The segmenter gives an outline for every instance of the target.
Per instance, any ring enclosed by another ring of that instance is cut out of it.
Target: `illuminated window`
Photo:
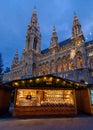
[[[46,62],[46,74],[49,74],[50,70],[49,72],[49,62]]]
[[[81,42],[79,41],[81,40],[78,40],[74,43],[79,46]]]
[[[75,62],[71,61],[68,63],[69,69],[69,70],[73,70],[74,68],[74,63]]]
[[[36,74],[36,65],[37,64],[33,63],[32,68],[32,75],[35,76]]]
[[[61,106],[59,105],[64,106],[70,106],[74,105],[74,99],[73,90],[39,90],[23,89],[19,89],[18,91],[17,89],[17,94],[16,105],[19,106]]]
[[[62,67],[61,58],[58,58],[57,62],[58,64],[58,71],[59,73],[62,72]]]
[[[67,57],[65,55],[62,59],[62,63],[63,71],[67,71]]]
[[[53,59],[51,62],[51,73],[55,73],[56,69],[55,68],[55,63]]]
[[[82,68],[83,66],[83,62],[82,53],[78,51],[76,54],[76,56],[77,68]]]

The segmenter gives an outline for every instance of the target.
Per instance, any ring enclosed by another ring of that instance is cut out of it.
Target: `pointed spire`
[[[37,12],[35,7],[32,15],[31,22],[32,23],[34,23],[32,24],[37,23]]]
[[[12,68],[16,67],[19,63],[18,52],[18,50],[17,50],[14,57],[12,65]]]
[[[58,40],[56,29],[55,25],[53,28],[51,40],[51,46],[53,46],[57,44]]]
[[[84,34],[82,34],[81,25],[79,21],[78,16],[77,17],[76,13],[74,13],[74,18],[72,30],[72,39],[77,37]]]
[[[57,37],[56,27],[54,25],[52,33],[52,37]]]
[[[38,23],[37,14],[36,8],[34,8],[34,9],[30,23],[28,24],[28,28],[26,36],[26,40],[25,49],[26,53],[31,50],[34,49],[36,51],[40,51],[39,47],[40,49],[41,47],[40,48],[41,42],[41,38],[40,27]]]

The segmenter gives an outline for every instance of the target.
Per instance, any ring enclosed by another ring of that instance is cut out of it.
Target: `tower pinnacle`
[[[77,16],[75,12],[74,14],[74,18],[72,30],[72,39],[77,37],[83,35],[81,28],[81,25]]]
[[[77,16],[75,12],[74,14],[74,18],[72,30],[72,35],[71,39],[72,39],[74,44],[79,46],[80,45],[83,43],[84,43],[85,39],[83,33],[82,32],[81,25]]]
[[[32,23],[34,23],[32,24],[37,23],[37,12],[35,7],[32,15],[31,22]]]
[[[25,50],[26,52],[34,49],[34,51],[40,52],[41,45],[40,47],[41,41],[41,37],[40,28],[38,23],[37,12],[35,7],[34,10],[35,11],[33,11],[30,23],[28,24],[28,28],[26,36],[26,43]]]
[[[19,63],[19,62],[18,58],[19,60],[18,55],[18,50],[17,50],[14,57],[12,64],[12,68],[17,67]]]
[[[57,33],[56,30],[55,25],[53,28],[51,40],[50,46],[56,46],[56,45],[58,41]]]

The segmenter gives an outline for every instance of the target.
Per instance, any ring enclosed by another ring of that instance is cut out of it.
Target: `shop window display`
[[[16,106],[72,106],[74,105],[74,101],[73,90],[39,90],[23,89],[18,89],[17,91],[17,95]]]

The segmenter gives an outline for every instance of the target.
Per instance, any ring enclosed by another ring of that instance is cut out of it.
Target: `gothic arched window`
[[[37,38],[36,37],[34,38],[33,49],[36,50],[37,48]]]
[[[58,58],[57,62],[58,66],[58,71],[59,73],[62,72],[62,67],[61,58]]]
[[[66,71],[67,71],[67,59],[65,55],[62,59],[63,70]]]
[[[38,73],[40,76],[42,73],[42,67],[40,63]]]
[[[71,59],[69,62],[69,70],[73,70],[74,68],[74,63]]]
[[[36,76],[36,64],[34,62],[32,65],[32,76]]]
[[[42,74],[45,75],[46,74],[45,67],[45,63],[43,63],[42,66]]]
[[[49,74],[49,62],[47,60],[45,67],[46,65],[46,74]]]
[[[77,68],[82,68],[83,66],[83,62],[82,53],[81,52],[77,52],[76,55]]]
[[[55,63],[53,59],[51,62],[51,73],[55,73],[56,69],[55,68]]]

